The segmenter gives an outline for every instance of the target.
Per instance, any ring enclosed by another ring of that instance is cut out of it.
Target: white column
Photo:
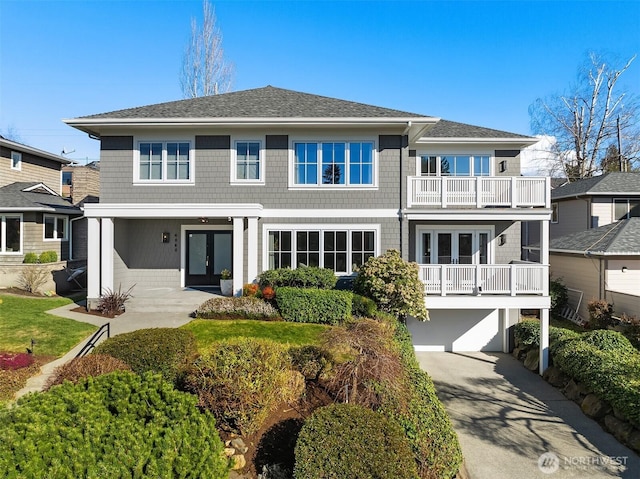
[[[113,283],[114,279],[113,275],[114,261],[114,225],[113,218],[103,218],[101,222],[101,242],[102,246],[101,253],[101,263],[102,267],[101,274],[101,294],[108,289],[113,291],[114,287]]]
[[[509,353],[509,333],[508,328],[509,330],[510,316],[510,309],[499,309],[499,315],[501,316],[503,329],[503,353]]]
[[[87,241],[88,246],[87,255],[87,294],[88,308],[91,308],[91,304],[92,300],[97,300],[100,296],[101,265],[100,264],[100,223],[99,218],[87,217],[88,236]]]
[[[259,249],[258,240],[258,218],[254,217],[248,218],[247,235],[248,242],[247,251],[247,282],[252,282],[257,278],[258,272],[258,253]]]
[[[242,296],[242,289],[244,282],[244,261],[244,217],[234,217],[233,220],[233,296]]]
[[[540,320],[540,340],[539,363],[539,372],[541,376],[549,365],[549,308],[541,309]]]

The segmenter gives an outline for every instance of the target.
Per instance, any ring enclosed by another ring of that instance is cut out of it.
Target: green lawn
[[[55,316],[44,312],[71,303],[69,298],[33,298],[14,296],[0,295],[0,351],[25,352],[26,348],[31,346],[31,339],[35,339],[34,354],[43,355],[61,356],[67,352],[96,329],[93,325]]]
[[[319,335],[330,327],[325,325],[296,323],[276,321],[240,320],[195,320],[181,327],[192,331],[196,337],[199,350],[204,350],[213,342],[238,337],[253,337],[270,339],[284,344],[299,345],[316,344],[319,340]]]

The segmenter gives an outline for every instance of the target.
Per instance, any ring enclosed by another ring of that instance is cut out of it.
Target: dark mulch
[[[117,317],[119,315],[109,315],[105,314],[101,311],[97,310],[87,310],[87,308],[83,306],[79,306],[70,310],[73,312],[82,313],[84,314],[106,318],[112,319]]]

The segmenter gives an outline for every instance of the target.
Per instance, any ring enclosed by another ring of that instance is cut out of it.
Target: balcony
[[[442,296],[453,295],[498,295],[507,296],[530,295],[548,295],[548,266],[535,263],[519,263],[517,264],[493,264],[465,265],[455,264],[419,265],[419,275],[425,287],[425,295],[438,295]]]
[[[488,177],[484,176],[468,177],[441,176],[408,177],[407,188],[407,207],[437,207],[441,208],[474,207],[478,208],[491,207],[501,207],[518,208],[541,207],[550,208],[550,178],[544,177]]]

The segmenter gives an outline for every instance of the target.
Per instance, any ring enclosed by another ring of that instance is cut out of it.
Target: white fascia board
[[[466,220],[473,221],[479,220],[492,221],[508,220],[513,221],[542,221],[551,219],[551,210],[546,209],[526,208],[500,209],[455,209],[444,208],[436,210],[403,210],[403,214],[407,220],[428,220],[441,221],[445,220],[458,221],[462,221]]]
[[[630,197],[636,196],[640,196],[640,191],[632,192],[612,192],[608,191],[606,192],[589,192],[569,194],[560,196],[552,196],[551,200],[553,201],[563,199],[575,199],[580,197],[591,196],[619,196],[624,197],[622,199],[626,199]]]
[[[449,295],[445,296],[431,295],[425,295],[425,304],[428,310],[445,309],[508,309],[512,308],[525,309],[541,309],[550,307],[550,300],[549,296],[535,295],[523,295],[519,296],[501,295]]]
[[[474,137],[437,137],[433,138],[427,137],[421,137],[414,142],[418,144],[452,144],[456,145],[463,144],[500,144],[519,145],[523,147],[532,145],[538,142],[539,140],[535,138],[527,139],[529,138],[490,138],[480,137],[482,138]]]
[[[20,191],[27,192],[31,192],[34,190],[41,188],[46,190],[51,195],[59,197],[61,195],[59,195],[53,190],[47,186],[43,183],[38,183],[23,189]]]
[[[620,256],[640,256],[640,251],[632,251],[628,252],[618,251],[613,252],[595,251],[565,250],[567,249],[550,248],[548,252],[553,253],[574,254],[589,258],[589,257]],[[534,247],[530,247],[527,249],[539,250],[539,246]]]
[[[117,218],[211,218],[234,217],[259,217],[262,213],[262,205],[258,204],[132,204],[128,203],[118,204],[109,204],[100,203],[96,204],[85,204],[85,217],[106,218],[110,217]]]
[[[20,152],[30,153],[34,155],[46,158],[52,160],[56,161],[62,164],[69,164],[73,162],[68,159],[58,155],[48,152],[32,147],[6,139],[0,139],[0,144],[1,144],[9,149]]]
[[[398,209],[306,209],[274,209],[268,208],[261,211],[260,217],[265,218],[369,218],[373,219],[378,218],[398,218],[399,214]]]

